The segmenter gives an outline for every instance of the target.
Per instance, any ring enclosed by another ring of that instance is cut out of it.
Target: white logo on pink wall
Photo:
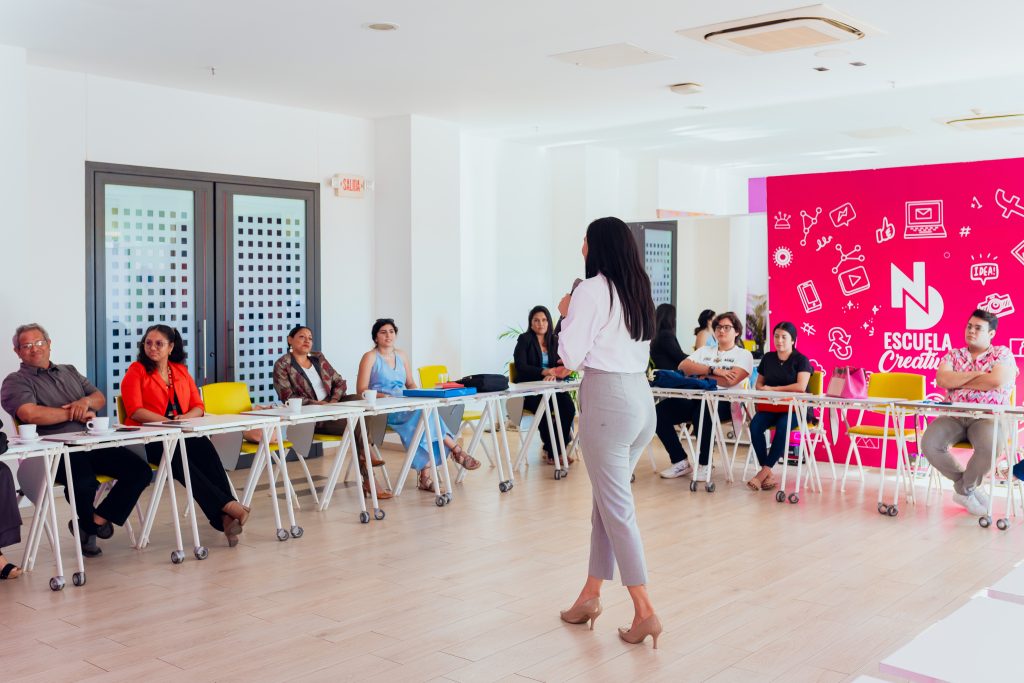
[[[909,278],[895,264],[891,264],[891,307],[896,308],[905,308],[906,329],[923,330],[932,328],[941,320],[944,310],[942,297],[936,289],[928,285],[925,280],[926,263],[920,262],[913,262],[913,277]]]

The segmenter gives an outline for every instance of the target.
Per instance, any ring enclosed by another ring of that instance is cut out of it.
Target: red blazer
[[[148,373],[140,362],[135,361],[131,364],[122,379],[120,389],[126,415],[125,424],[135,426],[141,424],[131,418],[135,411],[142,408],[164,416],[173,391],[184,414],[195,407],[205,408],[198,389],[186,366],[178,363],[169,363],[172,379],[172,387],[168,387],[164,380],[156,373]]]

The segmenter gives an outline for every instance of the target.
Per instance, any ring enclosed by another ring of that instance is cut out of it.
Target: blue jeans
[[[786,423],[791,413],[785,412],[757,412],[751,421],[750,425],[751,441],[759,464],[763,467],[773,467],[783,455],[787,446],[787,434]],[[769,448],[766,444],[765,434],[771,428],[776,429]],[[795,413],[790,424],[790,429],[795,429],[797,424]]]

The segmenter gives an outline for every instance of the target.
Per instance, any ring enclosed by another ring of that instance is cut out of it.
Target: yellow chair
[[[420,386],[424,388],[434,388],[439,383],[440,375],[448,375],[448,368],[444,365],[430,365],[419,367],[418,372],[420,382]],[[464,409],[461,417],[461,421],[457,433],[461,433],[470,423],[482,420],[483,415],[482,411]],[[481,439],[480,443],[484,450],[488,459],[493,467],[493,460],[485,441]],[[460,470],[459,477],[463,476],[461,465]]]
[[[859,450],[859,442],[869,439],[879,438],[896,440],[901,437],[908,442],[919,443],[919,420],[914,417],[911,428],[904,425],[879,426],[861,424],[866,410],[860,410],[856,424],[851,426],[845,411],[843,418],[850,441],[840,490],[845,490],[845,484],[852,457],[856,457],[862,481],[864,480],[864,472]],[[908,401],[924,400],[926,393],[925,376],[913,373],[878,372],[869,376],[867,391],[868,398],[889,398]],[[885,413],[884,409],[872,409],[873,413]],[[897,458],[906,455],[897,450]],[[881,474],[884,482],[884,470]]]

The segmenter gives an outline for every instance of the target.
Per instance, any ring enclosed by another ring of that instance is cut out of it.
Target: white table
[[[472,394],[455,397],[439,399],[442,406],[466,405],[479,402],[483,404],[481,419],[474,426],[470,442],[465,451],[469,455],[474,455],[483,438],[485,432],[490,425],[491,437],[496,459],[495,464],[499,480],[498,490],[503,493],[511,491],[514,486],[514,474],[505,420],[504,402],[509,394],[505,391]],[[461,483],[466,473],[466,469],[461,467],[455,483]],[[497,437],[500,432],[501,438]]]
[[[55,470],[53,463],[59,459],[64,449],[61,445],[46,441],[22,442],[12,439],[8,449],[0,458],[3,462],[20,462],[30,458],[42,458],[46,476],[37,498],[38,502],[27,536],[22,562],[22,570],[31,572],[35,563],[35,549],[33,545],[37,526],[48,529],[55,562],[56,574],[48,581],[52,591],[62,590],[65,585],[64,572],[59,539],[60,535],[57,522],[51,475]]]
[[[554,478],[558,480],[568,476],[568,454],[575,445],[576,441],[567,448],[564,443],[564,435],[561,424],[560,415],[555,393],[579,390],[581,381],[559,381],[534,381],[511,384],[508,390],[504,392],[505,398],[539,395],[541,399],[526,437],[522,442],[516,460],[515,469],[520,469],[525,461],[529,446],[538,432],[542,420],[546,420],[554,461]]]
[[[720,445],[720,452],[728,465],[728,458],[725,447],[720,421],[717,414],[718,390],[652,387],[652,394],[656,400],[686,399],[700,401],[695,447],[691,444],[693,455],[699,463],[699,450],[704,428],[704,415],[707,411],[711,417],[711,424],[707,427],[712,430],[709,445],[708,464],[705,482],[705,490],[709,493],[715,492],[715,483],[711,480],[711,476],[716,440]],[[698,485],[698,481],[694,476],[690,483],[690,492],[696,492]],[[727,481],[732,481],[731,467],[727,465]],[[728,392],[732,394],[732,400],[738,400],[742,398],[737,392]],[[719,442],[718,436],[722,437]]]
[[[880,673],[923,682],[947,681],[951,683],[1004,683],[1019,679],[1020,671],[1014,656],[1021,646],[1020,625],[1024,619],[1024,606],[1010,602],[977,596],[952,614],[929,627],[910,642],[879,662]]]
[[[164,449],[165,461],[169,464],[168,452],[173,453],[173,446],[176,440],[176,430],[165,428],[130,428],[121,427],[104,434],[91,434],[85,431],[58,433],[43,436],[43,440],[58,445],[61,450],[61,458],[56,459],[47,475],[48,487],[53,488],[62,457],[65,464],[66,484],[73,522],[71,526],[75,542],[75,550],[79,571],[72,575],[72,583],[77,586],[85,585],[86,579],[84,563],[81,551],[81,542],[75,494],[74,479],[71,475],[70,459],[73,454],[99,449],[143,445],[160,440]],[[177,544],[171,561],[180,562],[183,555],[181,536],[176,504],[172,504]],[[43,531],[42,525],[33,525],[34,537],[30,537],[32,565]],[[154,490],[153,497],[158,498],[158,490]],[[151,513],[156,507],[151,504]]]
[[[327,420],[347,419],[348,423],[340,445],[338,456],[332,469],[332,473],[342,467],[350,454],[354,461],[357,456],[355,441],[358,426],[362,429],[369,488],[371,495],[374,519],[384,520],[385,514],[378,501],[365,424],[363,417],[364,410],[354,401],[341,403],[304,405],[297,411],[287,407],[248,411],[243,414],[254,416],[275,416],[286,426],[314,423]],[[301,454],[298,455],[313,493],[314,502],[320,510],[326,510],[333,495],[333,487],[330,477],[324,487],[321,496],[317,496],[310,474]],[[362,492],[362,475],[356,467],[357,485],[360,489],[359,495],[360,507],[359,519],[363,523],[368,523],[370,519]],[[285,462],[283,439],[278,435],[278,459],[281,464]],[[284,480],[290,484],[286,473]]]
[[[182,455],[186,454],[185,439],[195,437],[208,437],[213,435],[258,429],[262,431],[262,437],[252,464],[244,496],[241,501],[243,505],[250,505],[260,471],[266,469],[271,496],[277,539],[284,542],[290,537],[299,538],[303,533],[302,528],[296,524],[292,502],[292,492],[289,481],[284,484],[290,526],[289,530],[283,529],[276,489],[276,478],[273,468],[273,452],[270,447],[270,441],[276,434],[281,442],[279,430],[280,422],[277,417],[269,415],[258,417],[247,415],[207,415],[199,417],[153,423],[160,425],[173,424],[181,433]],[[187,462],[187,455],[183,462]]]
[[[365,422],[365,417],[412,411],[420,411],[417,427],[413,438],[408,444],[406,456],[393,495],[398,496],[402,491],[422,436],[426,431],[430,455],[429,462],[432,472],[436,505],[441,508],[452,501],[452,483],[442,442],[441,449],[442,455],[441,472],[444,476],[446,490],[443,494],[440,489],[440,480],[427,425],[434,424],[438,434],[443,436],[444,432],[437,409],[441,403],[438,399],[413,397],[378,397],[373,403],[363,400],[345,402],[343,406],[361,409],[359,419],[364,437],[364,452],[368,465],[369,487],[375,499],[376,491],[372,469],[369,465],[370,453]],[[321,509],[326,509],[341,472],[343,458],[338,458],[335,463],[325,487]]]

